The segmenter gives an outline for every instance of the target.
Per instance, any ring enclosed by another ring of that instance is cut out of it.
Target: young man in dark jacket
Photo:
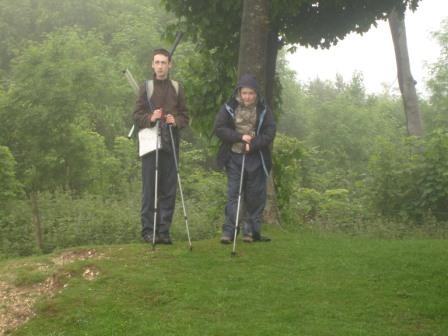
[[[266,201],[266,180],[272,165],[270,147],[275,137],[276,127],[272,112],[259,95],[256,79],[250,75],[244,75],[240,79],[232,97],[222,106],[215,119],[214,132],[222,142],[218,155],[218,165],[226,170],[228,181],[227,189],[228,199],[225,211],[225,222],[222,229],[221,243],[225,244],[232,243],[234,235],[243,154],[246,154],[242,189],[245,211],[245,218],[246,222],[243,228],[243,238],[244,242],[261,241],[269,241],[270,239],[261,235],[262,216]]]
[[[169,71],[171,67],[171,58],[169,52],[164,49],[156,49],[153,54],[152,67],[154,73],[152,82],[147,81],[141,86],[133,116],[135,122],[140,129],[155,127],[159,119],[161,139],[161,147],[158,159],[158,212],[156,220],[156,226],[157,230],[155,239],[156,243],[171,244],[170,231],[175,204],[177,181],[177,175],[168,125],[172,128],[177,156],[179,149],[179,129],[187,126],[188,120],[184,89],[178,83],[169,79]],[[142,157],[142,196],[141,219],[142,229],[141,233],[144,240],[149,243],[153,242],[155,207],[154,209],[155,189],[155,168],[156,154],[155,150]],[[152,92],[148,94],[149,86]],[[148,99],[151,103],[152,111]]]

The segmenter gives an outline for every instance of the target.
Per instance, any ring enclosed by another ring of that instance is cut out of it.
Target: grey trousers
[[[163,150],[159,150],[158,181],[158,207],[156,223],[157,234],[168,234],[171,226],[175,205],[177,185],[177,174],[174,161],[173,154]],[[154,206],[155,190],[155,171],[156,155],[154,151],[142,158],[142,199],[141,212],[142,236],[153,233],[153,227],[155,210]]]
[[[238,228],[244,221],[243,230],[243,235],[249,235],[256,233],[261,233],[262,217],[266,202],[266,176],[260,164],[255,170],[251,171],[244,170],[242,193],[242,200],[240,208],[239,223]],[[227,194],[228,200],[225,209],[225,222],[223,226],[223,234],[233,238],[235,227],[241,171],[241,164],[240,160],[231,159],[226,167],[227,179]]]

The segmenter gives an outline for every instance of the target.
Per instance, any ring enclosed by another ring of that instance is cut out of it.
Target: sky
[[[296,71],[298,80],[303,83],[316,78],[334,81],[337,74],[341,74],[346,82],[350,81],[354,72],[359,71],[363,73],[365,88],[368,93],[381,93],[386,87],[391,93],[398,92],[397,71],[393,44],[388,23],[380,20],[377,27],[372,27],[365,35],[351,34],[334,46],[327,50],[299,47],[294,54],[288,54],[287,58],[290,68]],[[431,33],[441,29],[443,20],[448,20],[448,0],[422,0],[419,6],[415,12],[407,11],[405,21],[412,75],[417,82],[416,88],[419,93],[426,95],[427,91],[425,83],[428,78],[428,64],[436,62],[440,53],[440,47],[437,41],[433,38]]]

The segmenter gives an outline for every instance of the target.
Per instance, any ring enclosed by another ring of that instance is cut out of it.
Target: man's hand
[[[245,134],[245,135],[242,136],[242,142],[243,140],[246,144],[250,144],[252,139],[254,138],[250,135]]]
[[[162,116],[163,112],[162,109],[157,109],[155,110],[154,110],[150,118],[151,123],[152,122],[155,122],[163,117]]]
[[[175,126],[176,126],[175,119],[173,115],[172,114],[168,114],[167,113],[165,122],[170,125]]]

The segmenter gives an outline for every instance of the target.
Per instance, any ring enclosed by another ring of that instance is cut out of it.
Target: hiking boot
[[[243,238],[243,242],[248,243],[252,243],[253,241],[253,239],[251,235],[244,235]]]
[[[169,234],[163,234],[165,235],[160,235],[159,240],[158,238],[158,242],[162,244],[171,245],[172,243],[172,241]]]
[[[263,236],[259,233],[254,233],[252,238],[253,238],[254,243],[255,242],[269,242],[272,240],[269,237]]]
[[[153,234],[144,234],[146,235],[142,235],[144,236],[142,237],[145,242],[151,244],[153,243]],[[157,243],[158,241],[158,237],[156,236],[155,242]]]
[[[229,244],[233,241],[232,238],[228,237],[230,236],[224,235],[220,238],[220,242],[223,244]]]

